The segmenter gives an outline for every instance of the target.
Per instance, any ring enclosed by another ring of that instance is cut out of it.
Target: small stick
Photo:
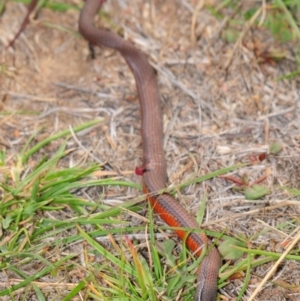
[[[38,0],[32,0],[29,5],[27,9],[27,12],[18,32],[17,32],[12,40],[11,40],[6,48],[12,47],[14,44],[14,43],[22,32],[23,31],[24,31],[29,20],[30,15],[36,6]]]

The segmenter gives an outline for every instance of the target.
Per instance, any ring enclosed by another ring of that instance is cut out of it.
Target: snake
[[[218,275],[221,264],[220,254],[216,248],[203,232],[195,231],[191,230],[200,228],[195,218],[174,198],[170,194],[163,192],[166,187],[167,179],[167,169],[163,146],[163,121],[158,86],[154,69],[149,63],[145,54],[134,46],[133,44],[124,39],[116,33],[95,27],[93,19],[103,4],[104,0],[86,0],[80,13],[79,22],[79,31],[86,40],[93,45],[101,47],[103,46],[116,50],[122,55],[134,76],[140,105],[141,117],[141,131],[143,155],[143,164],[138,173],[143,176],[143,191],[148,194],[148,201],[153,209],[176,233],[179,238],[184,241],[188,249],[197,256],[200,256],[202,252],[205,252],[198,269],[196,292],[194,299],[196,301],[215,301],[217,294],[217,285]]]

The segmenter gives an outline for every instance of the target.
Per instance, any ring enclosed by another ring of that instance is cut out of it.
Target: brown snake
[[[145,55],[131,44],[119,36],[111,32],[95,28],[93,24],[93,19],[101,6],[103,1],[99,0],[87,0],[81,12],[79,22],[79,29],[82,35],[91,43],[98,46],[105,46],[119,51],[126,61],[134,75],[140,103],[142,122],[141,130],[143,149],[143,179],[144,191],[152,195],[149,199],[150,203],[153,208],[167,224],[173,227],[177,227],[195,229],[200,228],[195,219],[169,194],[158,194],[158,192],[165,188],[167,180],[166,166],[163,147],[163,129],[161,107],[156,79],[153,69],[148,62]],[[213,246],[204,233],[196,233],[177,229],[176,232],[179,237],[184,240],[188,248],[193,252],[199,256],[203,249],[206,253],[199,268],[197,283],[197,289],[195,297],[195,301],[215,301],[217,293],[217,283],[218,273],[221,263],[220,255],[215,247]]]

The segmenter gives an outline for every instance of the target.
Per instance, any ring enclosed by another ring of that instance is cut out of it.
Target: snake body
[[[165,193],[161,194],[156,193],[166,187],[167,178],[166,165],[163,147],[163,132],[162,115],[157,83],[155,74],[145,55],[130,43],[122,38],[117,34],[96,28],[93,23],[93,19],[100,8],[103,0],[86,0],[80,15],[79,24],[79,29],[84,38],[94,45],[101,46],[105,46],[119,51],[129,66],[134,76],[138,93],[141,111],[142,123],[141,130],[143,150],[143,183],[144,191],[150,194],[149,201],[153,208],[167,224],[172,227],[187,228],[200,228],[195,219],[170,195]],[[194,253],[199,256],[204,249],[207,254],[203,257],[198,273],[195,301],[215,301],[217,293],[217,281],[218,273],[221,263],[220,255],[217,250],[206,237],[204,233],[198,233],[192,232],[188,234],[186,230],[174,229],[180,239],[185,240],[187,247]]]

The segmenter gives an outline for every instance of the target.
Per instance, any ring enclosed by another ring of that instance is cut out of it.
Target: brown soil
[[[246,32],[243,41],[235,47],[222,40],[223,20],[218,20],[205,9],[197,11],[193,37],[197,41],[192,43],[191,30],[194,9],[198,1],[193,0],[187,1],[146,1],[138,0],[134,1],[109,1],[104,8],[108,15],[97,24],[121,33],[147,54],[151,63],[157,71],[162,104],[165,133],[165,154],[167,158],[169,181],[175,185],[185,180],[240,162],[256,161],[232,175],[238,178],[245,174],[251,183],[266,175],[263,184],[271,189],[271,194],[258,201],[246,201],[243,194],[232,190],[233,183],[219,178],[189,187],[180,196],[181,203],[192,212],[197,212],[205,192],[209,196],[204,227],[234,236],[245,235],[248,239],[250,248],[260,248],[274,252],[284,252],[283,241],[290,241],[297,231],[289,233],[276,229],[280,223],[299,220],[300,209],[297,202],[289,199],[290,195],[277,186],[299,188],[300,164],[299,77],[292,80],[276,80],[280,77],[296,69],[292,44],[281,45],[263,28]],[[1,107],[0,148],[6,151],[9,165],[14,165],[18,154],[31,135],[41,129],[34,143],[62,130],[102,116],[104,121],[92,129],[76,135],[83,147],[73,138],[67,147],[77,147],[71,159],[73,164],[82,160],[105,162],[115,172],[127,172],[129,180],[140,182],[132,168],[141,164],[141,149],[139,109],[134,79],[119,53],[108,49],[95,48],[96,59],[91,60],[87,43],[77,33],[78,11],[73,9],[63,13],[42,9],[30,23],[12,48],[6,50],[5,46],[17,31],[26,11],[25,5],[9,1],[0,20],[0,42],[2,71],[1,78]],[[300,262],[284,261],[255,300],[300,300],[300,290],[288,285],[300,285]],[[251,282],[242,300],[248,300],[251,294],[273,264],[267,264],[251,271]],[[235,300],[243,281],[241,277],[220,290],[226,300]],[[268,155],[264,161],[257,160],[257,155],[268,152],[268,146],[277,140],[284,149],[277,155]],[[53,152],[60,146],[58,141],[44,148],[29,164],[34,165],[39,156]],[[275,61],[269,57],[269,53],[276,49],[285,54],[285,60]],[[65,2],[80,6],[80,0],[69,0]],[[135,195],[139,192],[131,190],[123,194]]]

